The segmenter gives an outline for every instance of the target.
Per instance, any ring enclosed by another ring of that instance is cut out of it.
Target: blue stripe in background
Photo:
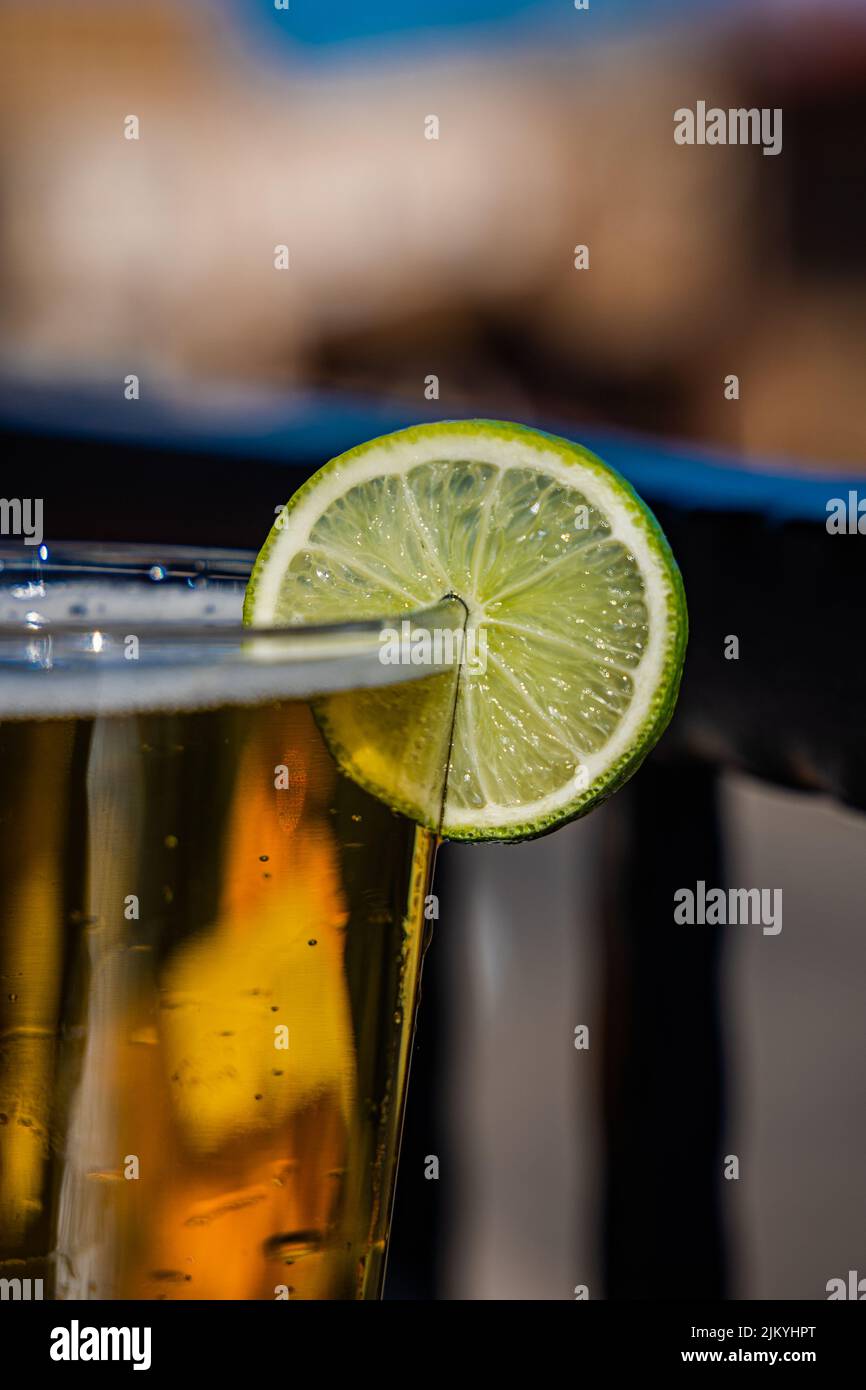
[[[382,0],[368,4],[360,0],[290,0],[289,10],[277,10],[272,0],[223,0],[234,24],[252,38],[262,40],[274,57],[295,55],[300,48],[306,57],[332,57],[336,49],[367,46],[371,40],[413,43],[436,37],[464,42],[492,38],[507,42],[582,43],[618,29],[632,30],[676,17],[693,19],[742,8],[741,0],[590,0],[590,10],[577,12],[572,0]]]
[[[0,426],[28,433],[140,446],[172,452],[258,459],[296,468],[312,469],[362,441],[421,421],[448,417],[396,399],[369,398],[322,391],[298,393],[287,397],[261,396],[229,410],[202,402],[196,410],[164,402],[128,402],[96,392],[46,392],[6,386],[0,390]],[[795,471],[785,472],[783,459],[772,466],[751,460],[747,466],[724,454],[682,441],[667,441],[622,431],[531,419],[524,422],[578,440],[623,474],[648,500],[688,509],[755,512],[776,521],[801,520],[825,523],[828,498],[842,496],[863,479],[864,469],[845,471],[800,463]]]

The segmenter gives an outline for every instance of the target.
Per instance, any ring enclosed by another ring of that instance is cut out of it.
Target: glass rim
[[[276,627],[245,627],[240,617],[242,594],[255,560],[255,552],[215,547],[134,543],[60,541],[29,547],[0,541],[0,719],[103,710],[125,711],[256,703],[270,699],[290,699],[412,681],[460,666],[466,606],[453,594],[423,609],[398,611],[379,618]],[[52,579],[112,584],[132,581],[126,595],[129,612],[87,612],[54,620],[51,600]],[[222,585],[239,617],[226,621],[212,604],[216,617],[182,612],[196,603],[188,591],[215,594]],[[166,594],[168,613],[153,618],[160,591]],[[429,636],[419,657],[413,644],[420,632]],[[132,595],[140,582],[148,599],[136,605]],[[22,606],[12,622],[7,619],[10,603]]]
[[[258,552],[238,548],[133,542],[59,541],[26,548],[19,542],[0,541],[0,591],[5,586],[10,570],[21,570],[35,580],[47,573],[66,578],[103,580],[150,577],[155,586],[165,580],[187,580],[192,587],[198,581],[247,583]],[[390,611],[380,618],[363,619],[347,618],[335,622],[251,627],[238,620],[158,620],[134,618],[135,623],[150,635],[164,635],[195,643],[234,636],[245,643],[277,641],[282,647],[306,639],[375,634],[406,621],[417,627],[427,628],[446,611],[466,613],[462,599],[450,593],[423,608]],[[133,619],[120,617],[98,621],[50,620],[33,635],[81,634],[97,630],[106,633],[128,626]],[[12,624],[0,618],[0,637],[20,636],[27,623],[23,620]]]

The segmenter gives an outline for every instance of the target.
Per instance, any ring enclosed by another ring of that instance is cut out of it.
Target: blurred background
[[[534,844],[509,848],[446,847],[440,860],[441,917],[427,962],[388,1287],[391,1298],[570,1299],[579,1284],[594,1298],[824,1298],[827,1280],[866,1267],[866,1045],[862,871],[865,845],[863,538],[827,534],[827,500],[866,486],[866,9],[854,0],[688,0],[442,0],[273,4],[273,0],[5,0],[0,6],[0,408],[4,493],[44,497],[46,536],[259,546],[279,505],[322,461],[363,438],[422,419],[482,415],[532,422],[583,440],[629,476],[658,512],[685,572],[693,632],[681,705],[670,732],[633,784],[593,817]],[[752,927],[682,929],[671,922],[672,891],[698,881],[784,890],[784,930],[773,938]],[[676,145],[673,112],[702,100],[709,106],[783,109],[783,150]],[[725,1155],[740,1157],[740,1179],[724,1179]],[[423,1178],[428,1154],[440,1157],[439,1182]],[[574,1049],[577,1026],[589,1026],[589,1050]],[[723,655],[730,634],[740,637],[739,661]]]

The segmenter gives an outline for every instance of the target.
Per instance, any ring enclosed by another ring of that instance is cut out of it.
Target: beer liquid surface
[[[348,1299],[380,1294],[429,888],[433,838],[338,774],[306,699],[284,699],[260,704],[47,718],[0,720],[0,1278],[43,1278],[46,1297],[73,1299]]]

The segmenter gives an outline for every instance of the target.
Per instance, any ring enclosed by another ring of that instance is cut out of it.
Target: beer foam
[[[340,690],[376,687],[429,675],[441,668],[383,665],[378,625],[333,629],[286,628],[280,634],[260,634],[242,627],[243,584],[235,580],[144,581],[49,578],[46,582],[36,577],[0,588],[0,720],[130,714],[141,711],[170,711],[307,698]]]

